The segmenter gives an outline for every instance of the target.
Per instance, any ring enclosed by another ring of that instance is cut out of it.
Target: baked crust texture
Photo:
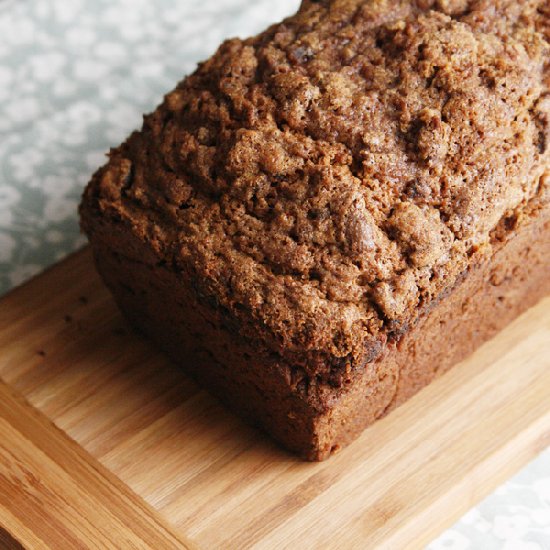
[[[93,244],[97,256],[114,254],[128,262],[138,262],[172,272],[175,296],[182,285],[207,317],[214,311],[241,344],[262,351],[254,368],[261,370],[268,361],[287,382],[286,391],[320,411],[360,379],[462,283],[478,266],[490,263],[504,242],[545,216],[550,182],[550,6],[547,0],[305,0],[297,14],[249,39],[225,41],[216,53],[167,95],[155,112],[145,117],[142,129],[114,151],[86,188],[81,208],[82,226]]]

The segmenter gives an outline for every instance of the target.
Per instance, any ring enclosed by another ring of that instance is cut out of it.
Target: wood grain
[[[125,484],[158,512],[159,516],[180,535],[200,548],[420,548],[550,443],[550,298],[541,302],[467,360],[365,432],[359,441],[322,464],[302,463],[232,416],[143,340],[128,329],[93,270],[87,249],[4,298],[0,306],[0,377]],[[49,456],[53,468],[64,459],[62,453]]]
[[[0,518],[9,518],[6,523],[12,534],[29,548],[184,548],[189,547],[180,536],[172,532],[152,509],[80,447],[25,402],[7,385],[0,383]]]

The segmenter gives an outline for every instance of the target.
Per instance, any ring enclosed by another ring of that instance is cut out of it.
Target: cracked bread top
[[[445,293],[480,255],[491,254],[490,235],[502,218],[511,217],[520,224],[522,207],[549,186],[550,146],[550,6],[547,0],[305,0],[297,14],[248,40],[231,39],[174,90],[124,145],[111,152],[109,163],[97,172],[86,191],[81,212],[83,228],[92,238],[99,219],[115,221],[149,244],[159,262],[182,272],[182,284],[193,284],[199,297],[216,306],[249,341],[256,342],[294,367],[294,383],[343,385],[353,372],[378,356],[386,340],[405,330],[429,304]]]

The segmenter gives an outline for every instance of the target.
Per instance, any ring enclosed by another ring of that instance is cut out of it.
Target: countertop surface
[[[298,0],[158,0],[154,3],[143,0],[70,0],[0,0],[0,293],[4,293],[83,245],[85,239],[79,234],[76,211],[81,191],[94,169],[101,164],[108,147],[117,145],[133,129],[140,125],[142,113],[152,110],[165,92],[169,90],[202,59],[208,56],[225,37],[248,36],[297,9]],[[469,512],[454,526],[429,545],[429,549],[550,549],[550,448]]]

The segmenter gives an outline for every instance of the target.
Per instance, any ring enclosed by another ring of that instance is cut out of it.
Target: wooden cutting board
[[[89,250],[83,250],[5,297],[0,303],[0,521],[0,541],[16,539],[29,548],[289,548],[420,548],[550,443],[550,297],[541,302],[474,355],[365,432],[358,441],[323,464],[303,463],[281,450],[256,430],[244,425],[174,367],[148,343],[130,331],[94,271]]]

